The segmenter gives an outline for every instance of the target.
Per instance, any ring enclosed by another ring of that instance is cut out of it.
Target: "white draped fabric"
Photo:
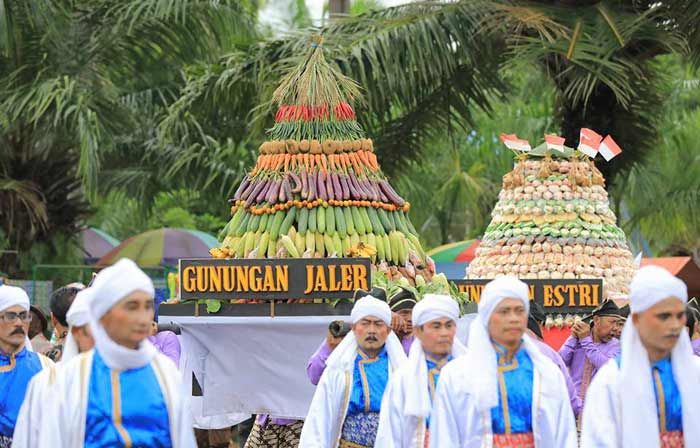
[[[658,447],[660,438],[656,400],[652,379],[652,369],[648,354],[632,318],[626,322],[621,339],[621,357],[619,367],[616,360],[609,361],[598,373],[588,389],[583,415],[582,438],[583,447],[595,447],[652,448]],[[686,447],[700,446],[700,427],[694,423],[700,421],[700,360],[694,356],[688,333],[684,329],[670,355],[674,379],[681,395],[684,443]],[[687,289],[684,283],[664,269],[648,265],[637,272],[630,286],[630,307],[633,314],[642,313],[665,299],[672,298],[687,303]]]
[[[423,448],[425,438],[426,422],[432,407],[429,394],[428,373],[426,358],[421,342],[416,338],[412,344],[407,363],[399,369],[389,383],[383,397],[378,430],[375,448]],[[451,355],[456,358],[465,354],[467,348],[455,338]],[[409,406],[412,401],[415,406]]]
[[[491,417],[490,411],[481,411],[475,398],[476,394],[474,389],[477,384],[470,379],[473,368],[473,355],[468,348],[467,354],[449,363],[442,371],[431,416],[430,448],[478,448],[491,447],[492,440]],[[563,375],[556,365],[550,361],[539,363],[533,360],[534,368],[532,414],[533,433],[536,447],[577,448],[577,435],[573,413],[569,402],[568,393]]]
[[[85,437],[90,375],[94,351],[91,350],[78,356],[67,363],[61,365],[57,372],[52,401],[44,405],[46,412],[42,429],[39,435],[39,446],[44,447],[54,446],[65,448],[76,448],[83,447]],[[150,361],[163,393],[168,411],[172,444],[173,448],[195,448],[196,444],[192,430],[191,415],[188,398],[181,393],[182,389],[177,368],[170,359],[159,353]]]

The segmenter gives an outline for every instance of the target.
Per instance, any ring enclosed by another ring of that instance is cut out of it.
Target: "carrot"
[[[375,171],[379,171],[379,167],[377,159],[376,154],[372,152],[368,152],[367,155],[368,159],[371,163]]]
[[[314,168],[316,159],[315,158],[313,154],[309,156],[310,160],[310,170],[313,170]]]
[[[326,173],[328,172],[327,159],[328,158],[324,155],[318,155],[319,160],[320,164],[323,168],[323,172]]]
[[[371,164],[368,160],[364,151],[359,151],[355,153],[357,157],[362,164],[371,169]]]
[[[352,152],[354,153],[349,153],[349,157],[351,162],[353,166],[356,170],[358,174],[362,172],[361,168],[358,162],[356,155],[356,153]]]
[[[285,172],[289,171],[289,167],[291,155],[287,153],[286,152],[284,159],[284,170]]]

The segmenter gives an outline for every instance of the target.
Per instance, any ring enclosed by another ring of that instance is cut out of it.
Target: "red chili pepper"
[[[308,106],[302,106],[302,116],[304,121],[309,121],[311,116],[311,112]]]

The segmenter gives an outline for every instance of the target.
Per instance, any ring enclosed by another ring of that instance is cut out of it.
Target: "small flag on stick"
[[[528,141],[523,139],[519,139],[516,134],[501,134],[500,137],[501,141],[510,149],[517,151],[528,152],[532,149]]]
[[[598,153],[599,147],[603,138],[593,130],[586,128],[582,128],[580,131],[580,140],[578,148],[580,151],[592,158],[595,158],[596,154]]]
[[[558,136],[549,134],[545,134],[545,140],[547,148],[551,150],[563,151],[564,149],[565,138]]]
[[[610,161],[610,160],[618,155],[623,151],[621,149],[609,134],[602,142],[599,147],[600,154],[604,157],[606,161]]]

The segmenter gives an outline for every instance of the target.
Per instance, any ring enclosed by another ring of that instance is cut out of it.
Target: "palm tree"
[[[417,158],[431,138],[444,132],[448,119],[468,130],[475,110],[489,110],[493,100],[501,98],[508,92],[498,69],[519,64],[534,66],[546,74],[556,88],[554,116],[569,145],[577,143],[579,128],[585,125],[613,135],[625,150],[622,156],[601,167],[611,182],[616,174],[643,157],[657,133],[663,98],[655,62],[660,54],[676,53],[700,61],[700,3],[689,0],[665,2],[566,0],[463,0],[455,2],[419,2],[336,20],[318,30],[324,35],[328,54],[344,72],[358,81],[366,90],[366,107],[360,108],[360,120],[376,140],[386,171],[400,171],[403,162]],[[217,110],[250,117],[245,138],[261,139],[260,132],[270,125],[269,93],[283,72],[304,52],[306,44],[297,32],[267,41],[202,67],[200,75],[188,78],[188,87],[160,130],[165,138],[178,142],[185,114],[193,128],[198,122],[197,116]],[[251,94],[257,97],[259,108],[251,108]]]
[[[102,169],[124,156],[123,148],[133,129],[144,118],[130,102],[147,97],[164,106],[180,81],[179,71],[184,63],[207,58],[222,45],[228,47],[253,30],[245,3],[196,0],[94,0],[79,2],[64,0],[30,0],[19,2],[1,0],[0,8],[0,226],[10,248],[25,256],[36,243],[57,241],[61,235],[72,237],[90,210],[85,197],[98,191]],[[19,263],[4,256],[0,261],[0,269],[16,275]]]

